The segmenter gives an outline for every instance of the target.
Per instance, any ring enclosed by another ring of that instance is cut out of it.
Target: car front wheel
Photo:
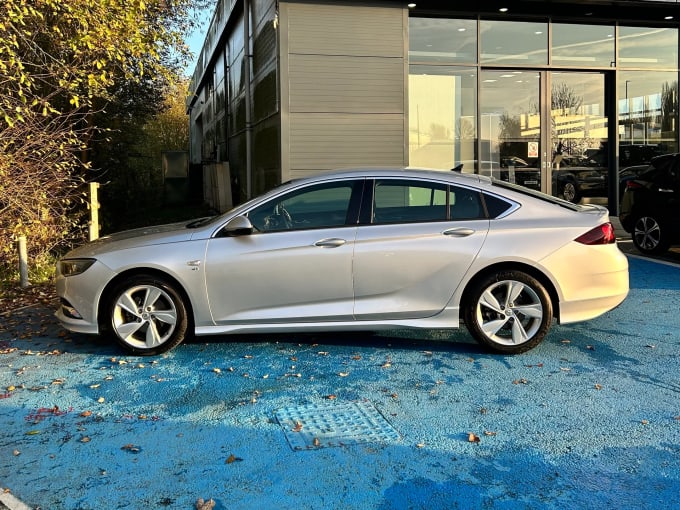
[[[670,245],[666,240],[664,230],[658,221],[654,217],[648,216],[642,216],[635,221],[632,237],[633,243],[639,251],[645,254],[661,254],[668,250]]]
[[[162,279],[151,276],[134,276],[120,283],[110,295],[106,312],[104,328],[126,351],[136,355],[153,355],[165,352],[175,347],[184,340],[188,325],[187,310],[180,295],[172,285]]]
[[[510,354],[522,353],[531,349],[539,344],[547,333],[552,323],[552,304],[547,290],[537,279],[520,271],[503,271],[485,278],[478,282],[469,295],[469,301],[464,304],[464,319],[467,327],[478,342],[498,352]]]

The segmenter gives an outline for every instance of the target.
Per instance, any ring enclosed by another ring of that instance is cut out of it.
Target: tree
[[[0,0],[0,107],[0,270],[14,262],[13,241],[22,234],[28,238],[29,254],[38,258],[80,234],[74,226],[82,224],[78,215],[82,213],[82,182],[89,178],[93,151],[126,120],[151,114],[158,104],[153,98],[162,99],[165,91],[176,79],[189,53],[182,38],[191,27],[190,9],[212,3],[204,0],[36,0]]]

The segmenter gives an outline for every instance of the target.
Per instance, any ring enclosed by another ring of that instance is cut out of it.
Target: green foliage
[[[37,266],[45,258],[83,240],[87,215],[83,183],[110,169],[113,173],[106,178],[115,182],[121,167],[115,165],[116,147],[108,147],[115,136],[135,136],[151,115],[158,111],[168,88],[176,81],[188,53],[182,38],[191,28],[190,10],[210,2],[198,0],[0,0],[0,118],[0,272],[12,272],[17,264],[16,239],[26,235],[30,261]]]

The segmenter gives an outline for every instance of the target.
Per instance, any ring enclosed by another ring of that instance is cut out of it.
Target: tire
[[[545,287],[535,278],[520,271],[502,271],[488,276],[477,282],[468,295],[469,301],[463,304],[464,321],[472,336],[481,344],[497,352],[509,354],[516,354],[528,351],[538,345],[549,331],[553,317],[551,300]]]
[[[168,351],[181,343],[185,338],[188,326],[187,309],[180,295],[172,285],[163,279],[147,275],[137,275],[123,281],[113,289],[110,295],[103,320],[103,329],[127,352],[137,355],[155,355]]]
[[[565,200],[572,203],[578,203],[580,200],[580,194],[578,190],[577,185],[573,182],[567,180],[562,187],[560,195]]]
[[[632,237],[633,242],[636,248],[644,254],[653,255],[661,254],[667,251],[671,247],[665,234],[665,230],[659,222],[652,216],[641,216],[635,220],[633,228]]]

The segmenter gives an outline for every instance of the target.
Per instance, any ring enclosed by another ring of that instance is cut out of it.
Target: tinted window
[[[506,201],[494,196],[488,194],[484,194],[484,199],[489,217],[493,219],[500,216],[511,208],[512,204]]]
[[[353,189],[360,181],[349,182],[329,183],[306,187],[275,198],[263,204],[249,212],[248,216],[254,227],[261,232],[334,227],[344,226],[347,221]]]
[[[374,197],[374,223],[400,223],[476,219],[485,217],[479,192],[465,188],[437,183],[426,183],[418,181],[402,181],[386,180],[376,182]]]
[[[396,223],[434,221],[443,221],[447,219],[447,186],[439,183],[426,183],[418,181],[384,180],[378,180],[375,185],[374,196],[373,223]]]

